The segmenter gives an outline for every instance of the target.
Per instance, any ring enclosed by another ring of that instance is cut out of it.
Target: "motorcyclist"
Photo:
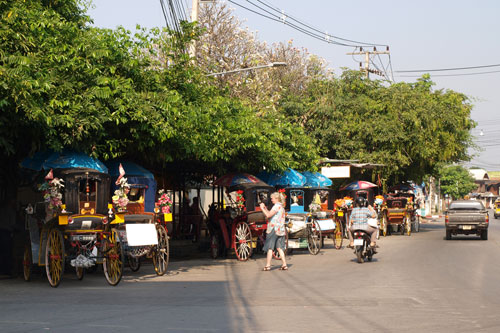
[[[350,243],[348,247],[353,248],[354,246],[353,234],[351,233],[355,230],[363,230],[367,232],[371,237],[371,241],[370,246],[375,250],[376,242],[377,228],[368,225],[368,218],[376,218],[377,214],[373,207],[369,205],[367,200],[362,197],[358,197],[355,201],[355,207],[353,208],[349,217],[349,237]]]

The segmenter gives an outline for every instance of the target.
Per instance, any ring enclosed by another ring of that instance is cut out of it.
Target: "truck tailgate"
[[[448,212],[448,216],[449,224],[473,224],[484,223],[486,220],[486,212],[470,211],[466,211],[460,210],[462,211],[450,211]]]

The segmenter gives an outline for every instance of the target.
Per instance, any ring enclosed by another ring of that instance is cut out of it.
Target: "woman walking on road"
[[[266,240],[264,246],[264,252],[267,252],[266,265],[263,269],[263,271],[267,271],[271,270],[272,251],[276,249],[281,257],[282,263],[280,270],[288,270],[284,252],[285,246],[285,211],[284,206],[285,198],[283,194],[278,192],[271,193],[271,199],[273,206],[271,210],[268,210],[264,203],[260,203],[260,207],[262,211],[269,220],[267,227],[267,231]]]

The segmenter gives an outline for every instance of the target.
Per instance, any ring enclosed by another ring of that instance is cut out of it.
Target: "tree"
[[[470,129],[476,125],[470,118],[471,105],[465,95],[453,91],[431,90],[432,82],[425,76],[415,84],[399,83],[387,86],[378,81],[365,80],[360,72],[345,71],[340,78],[313,81],[308,85],[306,97],[298,97],[292,94],[284,97],[281,102],[281,107],[284,113],[318,140],[322,155],[332,158],[343,159],[356,159],[366,162],[385,164],[382,171],[383,177],[392,182],[410,179],[420,181],[425,175],[434,173],[434,168],[441,163],[457,162],[468,159],[467,149],[471,144]]]
[[[454,165],[450,166],[447,166],[440,168],[439,173],[441,188],[441,193],[446,194],[455,199],[462,198],[472,192],[477,186],[474,181],[474,179],[467,169],[462,166],[458,165]]]
[[[311,165],[317,157],[315,148],[301,130],[291,130],[291,125],[280,121],[279,115],[269,115],[265,118],[257,117],[256,112],[218,88],[206,83],[210,80],[191,61],[185,51],[186,47],[199,32],[193,24],[182,23],[183,34],[173,34],[168,31],[156,29],[149,31],[143,29],[134,35],[122,28],[112,30],[88,27],[89,18],[84,15],[83,3],[77,0],[61,2],[47,1],[0,1],[0,14],[4,20],[0,30],[0,103],[3,111],[0,115],[0,146],[4,160],[1,178],[8,181],[22,158],[35,151],[50,148],[56,150],[70,148],[105,159],[118,156],[128,156],[154,167],[174,161],[180,166],[206,164],[202,171],[268,167],[281,170],[292,165]],[[292,153],[285,149],[290,145],[301,147],[302,153]]]
[[[230,95],[239,98],[245,103],[255,108],[257,112],[262,113],[274,110],[284,90],[299,94],[304,90],[310,80],[314,78],[325,77],[327,74],[324,60],[316,56],[310,55],[306,50],[294,47],[292,41],[270,45],[258,40],[258,35],[250,31],[232,14],[232,10],[224,3],[203,5],[200,9],[199,23],[203,30],[196,48],[196,60],[202,70],[208,73],[223,72],[235,69],[240,69],[264,65],[275,62],[282,62],[287,63],[285,67],[254,70],[217,76],[213,82],[222,89],[226,89]]]

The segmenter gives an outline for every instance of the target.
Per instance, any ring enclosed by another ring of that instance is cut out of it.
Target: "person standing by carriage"
[[[284,252],[285,246],[285,207],[284,209],[285,198],[283,193],[275,192],[271,194],[271,201],[273,204],[272,210],[268,210],[265,204],[261,202],[260,207],[262,211],[268,219],[270,219],[267,225],[266,238],[263,250],[267,253],[266,261],[266,265],[263,269],[263,271],[267,271],[271,270],[271,262],[273,250],[277,250],[282,260],[282,264],[279,270],[288,270]]]

